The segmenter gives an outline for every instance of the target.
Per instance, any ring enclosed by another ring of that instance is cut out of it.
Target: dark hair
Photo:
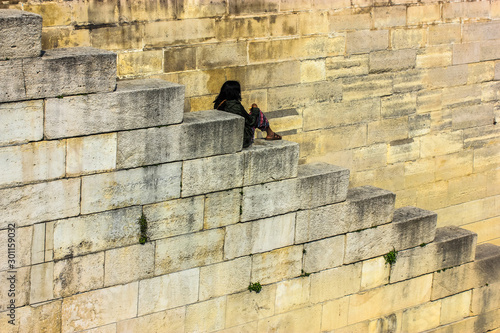
[[[241,87],[239,82],[237,81],[226,81],[222,86],[219,94],[215,100],[214,101],[214,107],[216,110],[218,106],[225,100],[236,100],[241,101]]]

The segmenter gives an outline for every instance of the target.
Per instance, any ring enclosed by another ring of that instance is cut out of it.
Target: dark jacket
[[[260,113],[260,109],[255,107],[250,110],[250,113],[247,112],[239,100],[228,100],[228,101],[224,101],[216,108],[219,110],[235,114],[241,116],[245,119],[244,133],[243,138],[243,147],[245,148],[249,146],[253,143],[255,127],[257,127],[258,120]]]

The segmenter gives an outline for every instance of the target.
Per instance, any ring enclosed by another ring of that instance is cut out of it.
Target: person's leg
[[[263,113],[260,111],[259,117],[258,119],[257,128],[261,130],[261,131],[265,131],[267,135],[265,139],[268,140],[280,140],[282,136],[280,136],[273,131],[270,126],[269,122]]]

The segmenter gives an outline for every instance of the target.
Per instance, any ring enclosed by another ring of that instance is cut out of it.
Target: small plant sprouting
[[[140,244],[144,244],[146,243],[148,239],[147,234],[147,228],[148,228],[147,224],[147,220],[143,212],[142,214],[138,221],[140,228],[140,233],[139,242]]]
[[[56,97],[56,98],[61,99],[63,99],[64,96],[63,95],[59,95],[57,96]]]
[[[388,253],[384,255],[385,262],[391,265],[395,263],[397,258],[398,250],[397,252],[393,246],[393,250],[392,250]]]
[[[252,292],[250,291],[255,291],[256,293],[260,293],[261,289],[262,291],[262,287],[260,283],[261,282],[257,282],[255,283],[250,283],[249,287],[248,288],[249,291]]]
[[[428,244],[427,243],[424,243],[420,244],[420,247],[424,247]]]
[[[310,273],[308,273],[303,270],[301,270],[301,273],[303,273],[299,276],[304,277],[306,277],[310,275]]]

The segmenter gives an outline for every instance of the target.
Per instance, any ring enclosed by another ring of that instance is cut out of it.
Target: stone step
[[[302,243],[321,239],[359,230],[370,228],[391,222],[393,217],[395,198],[395,194],[389,191],[371,186],[363,186],[349,189],[346,201],[341,203],[314,208],[297,212],[295,243]]]
[[[421,244],[421,246],[399,252],[395,264],[391,267],[390,282],[392,283],[408,279],[425,274],[440,270],[444,270],[451,267],[461,265],[474,260],[477,238],[477,234],[467,230],[451,226],[436,229],[436,236],[433,242],[428,244]]]
[[[249,221],[284,214],[302,209],[309,209],[344,201],[346,200],[349,180],[349,170],[344,168],[324,163],[316,163],[299,166],[297,178],[277,181],[258,185],[248,186],[243,188],[242,210],[241,221]]]
[[[109,132],[178,124],[183,121],[184,86],[157,79],[147,79],[143,80],[123,81],[118,83],[116,91],[112,92],[73,96],[61,98],[50,98],[46,100],[45,111],[45,125],[44,130],[46,138],[53,139],[87,135]]]
[[[201,158],[238,152],[242,150],[244,118],[228,113],[214,110],[186,113],[182,124],[128,131],[118,133],[117,168],[128,168],[175,161]]]
[[[431,243],[434,239],[436,230],[437,216],[435,213],[414,207],[403,207],[395,211],[392,223],[356,232],[348,233],[346,239],[346,244],[344,260],[344,264],[352,263],[386,254],[393,250],[399,251],[418,246],[424,243]]]
[[[12,10],[0,9],[0,62],[5,60],[40,56],[41,52],[42,17],[39,15],[19,10]]]
[[[40,57],[0,61],[0,84],[3,88],[0,92],[0,102],[5,102],[83,94],[112,91],[116,88],[116,53],[100,50],[89,47],[80,47],[78,48],[56,49],[47,51]]]

